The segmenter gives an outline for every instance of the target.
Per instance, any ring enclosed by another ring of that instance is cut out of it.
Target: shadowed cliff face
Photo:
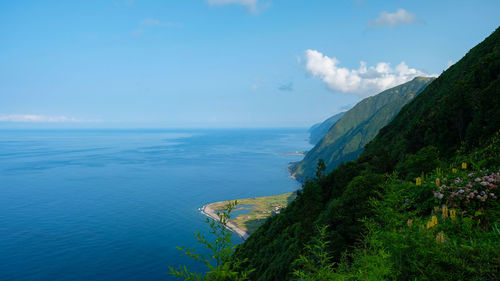
[[[353,108],[343,114],[330,128],[326,134],[316,145],[313,149],[308,152],[302,161],[295,163],[290,166],[290,171],[297,180],[303,182],[308,178],[313,178],[315,173],[317,164],[319,159],[323,159],[327,167],[326,172],[330,172],[340,164],[344,162],[355,160],[362,152],[366,144],[374,138],[380,129],[389,123],[400,110],[405,105],[421,92],[435,78],[427,77],[417,77],[411,81],[390,89],[386,90],[375,96],[369,97],[356,104]]]

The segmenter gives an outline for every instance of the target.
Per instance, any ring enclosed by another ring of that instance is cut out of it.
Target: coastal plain
[[[209,204],[203,207],[203,213],[208,216],[218,221],[217,213],[223,211],[229,203],[237,201],[237,204],[232,211],[231,219],[227,226],[230,229],[244,239],[245,239],[254,232],[271,216],[277,214],[291,202],[296,198],[296,192],[290,192],[284,194],[269,196],[232,200],[217,202]]]

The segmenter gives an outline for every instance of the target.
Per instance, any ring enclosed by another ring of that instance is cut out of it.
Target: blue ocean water
[[[0,280],[174,280],[168,273],[168,265],[187,265],[198,271],[204,270],[201,266],[183,255],[175,246],[193,247],[203,252],[192,233],[198,230],[207,233],[208,227],[198,208],[208,202],[278,194],[293,191],[299,188],[299,184],[290,178],[286,169],[289,162],[301,160],[302,155],[282,155],[287,152],[309,149],[306,129],[250,129],[246,130],[9,130],[0,131]],[[240,238],[234,237],[235,243],[241,243]]]

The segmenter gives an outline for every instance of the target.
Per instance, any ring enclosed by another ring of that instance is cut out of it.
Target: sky
[[[0,128],[189,128],[308,127],[352,106],[364,98],[410,80],[416,76],[437,76],[495,30],[500,25],[500,1],[472,0],[393,1],[347,0],[341,1],[313,0],[305,1],[283,0],[136,0],[34,1],[2,0],[0,4]]]

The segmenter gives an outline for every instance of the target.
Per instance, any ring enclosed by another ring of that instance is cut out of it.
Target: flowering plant
[[[453,173],[451,179],[444,178],[441,180],[433,180],[434,187],[433,194],[439,203],[448,205],[453,208],[459,208],[463,210],[462,215],[468,214],[476,216],[485,210],[492,204],[497,204],[498,202],[500,179],[500,172],[491,172],[487,170],[482,170],[478,172],[469,172],[465,171],[461,173]]]

